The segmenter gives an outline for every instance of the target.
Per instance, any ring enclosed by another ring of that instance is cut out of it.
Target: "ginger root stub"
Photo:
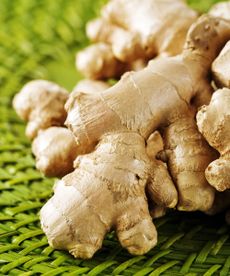
[[[210,104],[201,108],[197,115],[197,124],[201,133],[213,148],[217,149],[220,154],[220,158],[210,163],[205,172],[206,178],[210,184],[214,187],[219,191],[224,191],[230,188],[230,89],[224,88],[216,91],[213,95]]]
[[[34,139],[37,135],[39,131],[49,128],[51,126],[62,126],[66,118],[66,112],[64,108],[65,103],[68,97],[68,93],[65,89],[54,83],[49,81],[43,80],[37,80],[29,82],[22,89],[14,98],[13,102],[13,106],[19,116],[24,120],[28,122],[26,130],[26,134],[30,139]]]

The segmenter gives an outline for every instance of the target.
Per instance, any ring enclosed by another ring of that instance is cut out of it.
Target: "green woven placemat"
[[[93,16],[105,0],[0,0],[0,168],[0,275],[156,275],[191,275],[230,275],[230,252],[229,229],[222,216],[210,218],[201,214],[173,213],[155,221],[159,234],[159,241],[158,246],[144,256],[134,257],[121,248],[113,233],[109,234],[105,240],[102,250],[91,260],[84,261],[75,259],[65,252],[54,250],[48,246],[46,238],[40,228],[38,213],[40,208],[51,195],[54,180],[45,178],[35,170],[34,163],[30,148],[30,143],[24,135],[25,125],[18,118],[11,107],[12,97],[29,79],[43,78],[55,81],[69,89],[73,87],[80,78],[74,68],[74,52],[88,43],[84,33],[84,26],[86,21]],[[190,1],[191,4],[201,10],[205,10],[212,1]]]

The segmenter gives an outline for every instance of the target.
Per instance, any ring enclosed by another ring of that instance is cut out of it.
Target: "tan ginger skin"
[[[63,126],[66,119],[67,114],[64,107],[68,97],[71,96],[65,89],[51,82],[43,80],[35,80],[37,81],[32,81],[25,85],[19,93],[15,96],[13,104],[16,111],[22,119],[29,121],[26,133],[30,138],[34,138],[32,145],[32,149],[33,153],[36,157],[36,168],[47,176],[62,177],[74,170],[73,163],[79,153],[80,153],[73,135],[71,131]],[[81,80],[77,85],[71,94],[75,94],[81,91],[87,91],[87,93],[96,93],[106,89],[110,86],[106,83],[101,81],[85,80]]]
[[[197,13],[186,5],[185,1],[179,0],[143,0],[141,4],[139,0],[112,0],[102,8],[101,17],[91,21],[87,24],[86,31],[89,38],[94,44],[84,49],[77,54],[76,63],[77,68],[83,75],[94,79],[99,78],[119,77],[123,73],[129,68],[133,68],[133,62],[139,59],[148,60],[158,55],[172,56],[181,53],[185,40],[186,34],[190,26],[197,18]]]
[[[120,61],[116,59],[111,51],[111,47],[104,43],[97,43],[99,44],[89,46],[84,50],[77,54],[76,65],[77,69],[87,78],[92,79],[104,79],[113,77],[116,78],[120,77],[124,72],[130,70],[130,66],[127,64]]]
[[[205,137],[211,146],[212,146],[218,150],[220,154],[220,158],[211,163],[206,170],[206,177],[210,184],[214,186],[217,190],[222,191],[230,188],[230,178],[229,171],[230,167],[229,146],[230,130],[229,128],[230,122],[229,118],[230,114],[230,89],[224,88],[215,92],[209,105],[207,106],[203,106],[197,115],[197,121],[199,129]],[[215,82],[218,87],[226,87],[230,88],[230,39],[212,64],[212,72]],[[216,4],[210,11],[210,14],[230,20],[230,1]]]
[[[68,96],[68,92],[63,88],[52,82],[44,80],[37,80],[29,82],[22,89],[14,98],[13,102],[13,106],[19,116],[24,120],[28,122],[26,130],[26,134],[30,139],[34,139],[37,135],[39,131],[46,129],[51,126],[62,126],[66,118],[66,112],[64,108],[64,105],[67,100]]]
[[[70,130],[64,127],[50,127],[45,130],[39,133],[32,143],[32,151],[36,158],[36,168],[40,171],[45,175],[49,177],[62,177],[67,174],[74,170],[73,163],[79,153],[77,145],[73,135]]]
[[[223,2],[218,3],[214,5],[213,5],[209,12],[209,14],[216,17],[220,17],[227,20],[230,20],[230,1],[225,1]]]
[[[230,131],[229,127],[230,123],[230,89],[224,88],[216,91],[213,95],[210,103],[201,108],[197,115],[197,124],[200,131],[208,142],[213,148],[217,149],[220,154],[220,158],[212,162],[207,168],[205,172],[206,178],[211,185],[221,192],[230,189],[230,154],[229,156],[230,148]],[[220,88],[225,86],[230,88],[230,72],[229,68],[230,60],[230,41],[228,41],[218,56],[214,61],[212,65],[212,72],[215,82]],[[230,2],[222,6],[223,3],[220,4],[220,8],[230,4]],[[229,15],[230,17],[230,10],[228,10]],[[226,16],[228,15],[224,10]]]
[[[228,41],[225,46],[222,50],[219,55],[214,61],[212,65],[212,71],[213,77],[217,86],[220,87],[226,87],[230,88],[230,65],[229,67],[230,59],[230,41]],[[230,20],[230,1],[226,1],[224,2],[220,2],[213,6],[209,12],[212,16],[219,17],[224,18],[222,19]]]
[[[217,149],[220,154],[220,158],[212,162],[207,168],[205,172],[205,176],[209,183],[219,191],[230,189],[230,89],[224,88],[216,91],[213,95],[211,101],[208,106],[203,106],[200,110],[197,115],[197,124],[200,131],[208,142],[213,148]]]
[[[224,88],[216,91],[213,95],[210,104],[201,108],[197,115],[197,122],[199,129],[211,146],[218,150],[220,154],[220,158],[212,162],[205,171],[207,181],[219,191],[223,191],[230,188],[230,154],[229,156],[230,149],[229,145],[230,131],[229,127],[230,123],[230,89]],[[212,64],[212,72],[216,84],[220,87],[226,87],[230,88],[230,71],[229,67],[230,61],[230,39]],[[220,3],[219,13],[223,10],[223,15],[227,16],[227,12],[230,21],[230,2],[226,3]],[[226,13],[224,9],[228,5],[229,8]]]
[[[226,87],[230,88],[230,41],[228,41],[228,42],[223,49],[219,55],[215,60],[212,65],[212,73],[216,84],[220,87]]]
[[[147,253],[156,243],[157,235],[149,214],[145,193],[145,189],[152,189],[152,199],[162,206],[175,204],[176,195],[174,185],[162,162],[148,156],[146,148],[146,141],[155,130],[163,128],[163,135],[167,145],[166,153],[170,172],[179,192],[179,202],[176,208],[184,210],[209,210],[213,203],[215,191],[206,181],[203,172],[210,162],[216,158],[211,149],[198,132],[194,116],[194,112],[190,107],[191,101],[199,105],[208,103],[211,90],[208,77],[212,63],[224,45],[230,38],[230,22],[222,19],[209,16],[202,16],[191,28],[188,34],[183,53],[178,57],[160,59],[152,62],[142,71],[128,73],[114,86],[98,94],[92,94],[80,93],[68,100],[66,106],[68,114],[66,123],[73,133],[78,143],[78,147],[89,154],[78,156],[75,162],[75,171],[64,177],[57,185],[54,195],[41,210],[41,223],[51,245],[56,248],[67,249],[76,257],[89,258],[101,247],[104,236],[111,228],[115,229],[122,246],[128,249],[130,253],[137,255]],[[162,179],[168,180],[163,183]]]

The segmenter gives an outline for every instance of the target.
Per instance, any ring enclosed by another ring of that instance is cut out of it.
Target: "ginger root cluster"
[[[104,237],[111,229],[115,230],[121,245],[134,255],[144,254],[157,244],[157,233],[152,218],[162,215],[170,208],[186,211],[202,211],[212,215],[230,207],[230,35],[230,2],[222,3],[213,7],[208,14],[199,16],[181,0],[144,0],[140,1],[136,0],[112,0],[102,9],[101,17],[87,24],[87,34],[93,44],[78,54],[76,63],[79,70],[85,75],[86,79],[78,83],[70,94],[63,88],[48,81],[36,80],[29,83],[15,96],[13,104],[19,116],[28,122],[26,133],[32,141],[32,149],[35,156],[37,168],[47,176],[55,176],[61,179],[55,184],[53,197],[41,208],[41,224],[51,246],[55,248],[68,250],[76,258],[90,258],[101,248]],[[111,87],[103,80],[114,77],[119,81]],[[229,213],[225,216],[229,222]]]

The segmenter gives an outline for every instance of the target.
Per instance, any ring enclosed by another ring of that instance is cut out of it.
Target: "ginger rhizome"
[[[120,61],[115,58],[111,50],[110,46],[104,43],[97,43],[96,45],[92,45],[88,47],[82,51],[77,54],[76,65],[77,69],[87,78],[92,79],[104,79],[113,77],[118,78],[125,72],[130,70],[131,68],[129,65]]]
[[[220,152],[220,158],[212,162],[207,168],[205,172],[206,178],[211,185],[219,191],[224,191],[230,188],[230,145],[229,141],[230,137],[230,89],[226,88],[226,87],[230,87],[230,72],[229,68],[230,60],[230,41],[228,41],[218,56],[214,61],[212,65],[212,73],[216,84],[220,87],[226,86],[225,88],[217,90],[213,95],[209,105],[204,105],[197,114],[197,124],[200,131],[211,146]]]
[[[116,229],[117,234],[122,246],[128,249],[131,254],[143,254],[152,248],[157,243],[157,234],[150,215],[145,194],[146,181],[156,181],[155,177],[163,178],[162,170],[157,176],[153,170],[154,166],[146,153],[145,146],[145,141],[138,133],[122,132],[105,135],[97,146],[95,151],[89,154],[78,157],[75,162],[75,171],[63,178],[57,185],[55,191],[55,196],[41,209],[42,227],[48,237],[50,243],[53,247],[61,249],[68,249],[75,257],[86,258],[91,258],[96,251],[102,246],[103,237],[112,227]],[[160,187],[158,195],[160,199],[169,200],[161,193],[169,194],[169,192]],[[174,192],[176,201],[176,192],[173,185],[169,182],[169,188],[167,182],[163,184]],[[177,203],[173,200],[171,204]],[[64,203],[65,199],[68,204]]]
[[[35,80],[37,81],[32,81],[25,85],[19,93],[14,97],[13,106],[20,117],[28,122],[26,133],[29,138],[34,139],[32,146],[32,150],[36,158],[36,168],[48,176],[63,176],[73,170],[73,162],[77,155],[77,149],[75,140],[72,133],[67,129],[62,127],[66,119],[67,114],[64,107],[68,97],[69,93],[63,88],[54,83],[43,80]]]
[[[220,158],[212,162],[207,168],[205,172],[206,178],[212,186],[216,188],[219,192],[216,193],[214,204],[211,209],[205,213],[212,215],[223,211],[227,208],[230,208],[230,192],[229,159],[227,152],[229,147],[229,132],[228,128],[230,123],[229,119],[230,99],[229,89],[224,88],[215,92],[209,105],[201,108],[197,115],[197,121],[199,129],[211,146],[217,149],[220,154]],[[228,41],[218,56],[214,61],[212,65],[212,73],[216,86],[221,87],[226,87],[230,88],[230,72],[229,68],[230,60],[230,41]],[[230,20],[230,1],[219,3],[213,6],[209,13],[215,16],[221,17],[227,20]],[[226,215],[226,220],[230,225],[230,211],[228,211]]]
[[[87,79],[82,79],[84,80],[79,81],[75,87],[74,87],[73,91],[70,95],[70,96],[75,93],[82,92],[89,93],[91,94],[100,92],[109,88],[110,86],[109,84],[103,81]]]
[[[230,37],[230,21],[210,16],[202,16],[189,30],[183,52],[178,56],[158,59],[149,63],[146,68],[137,72],[126,73],[116,85],[102,92],[91,94],[82,92],[74,94],[68,100],[66,104],[67,113],[66,124],[75,137],[79,150],[86,153],[78,156],[74,164],[75,170],[58,182],[54,195],[41,210],[41,223],[51,245],[56,248],[67,249],[76,257],[89,258],[101,247],[104,236],[111,228],[115,229],[121,244],[133,254],[143,254],[149,250],[155,245],[157,237],[156,231],[149,214],[145,192],[149,193],[154,202],[161,206],[170,207],[176,204],[178,209],[207,211],[212,207],[215,195],[215,189],[210,186],[205,178],[204,172],[206,168],[216,157],[216,152],[212,150],[198,131],[195,120],[195,107],[209,102],[212,90],[210,83],[211,64]],[[149,147],[147,141],[156,130],[160,130],[163,136],[165,147],[165,152],[169,173],[166,166],[162,162],[151,156],[151,152],[155,154],[156,150]]]
[[[210,104],[201,108],[197,115],[197,124],[200,131],[208,142],[213,148],[217,149],[220,154],[220,158],[212,162],[207,168],[205,172],[206,178],[210,184],[214,187],[219,191],[223,191],[230,188],[230,89],[226,88],[218,90],[213,94]]]
[[[179,0],[143,0],[140,4],[140,0],[112,0],[103,7],[100,17],[88,23],[86,29],[87,35],[94,44],[83,50],[77,54],[76,65],[78,69],[84,76],[92,78],[101,78],[118,77],[122,74],[135,66],[134,62],[140,59],[144,61],[149,60],[158,55],[175,55],[181,53],[187,32],[192,23],[197,19],[197,13],[186,5],[185,1]]]
[[[230,20],[230,1],[225,1],[223,2],[218,3],[214,5],[213,5],[209,12],[209,14],[216,17],[220,17],[227,20]]]
[[[212,65],[212,73],[216,84],[220,87],[226,87],[230,88],[230,41],[228,41],[228,42],[223,49],[219,55],[215,60]]]
[[[64,123],[66,119],[67,114],[64,107],[68,97],[71,96],[65,89],[51,82],[43,80],[35,80],[37,81],[32,81],[25,85],[19,93],[15,96],[13,104],[16,111],[22,119],[29,121],[26,131],[27,135],[34,140],[32,144],[32,151],[36,158],[36,168],[47,176],[61,177],[73,171],[73,163],[79,153],[80,153],[73,135],[70,130],[64,127]],[[101,81],[85,80],[79,82],[71,93],[75,94],[84,91],[88,93],[96,93],[106,89],[110,86],[106,83]]]
[[[39,130],[43,130],[48,128],[51,126],[62,126],[66,118],[66,112],[64,108],[65,103],[68,97],[68,92],[63,88],[54,83],[48,81],[42,80],[35,80],[37,81],[32,81],[25,85],[19,93],[14,97],[13,104],[14,108],[19,116],[24,120],[28,122],[26,130],[26,134],[29,138],[33,139],[38,135]]]
[[[40,171],[45,175],[49,177],[53,176],[57,177],[61,177],[73,171],[73,163],[79,153],[77,145],[73,135],[69,129],[62,127],[49,127],[49,128],[39,133],[32,143],[32,151],[36,158],[36,168]]]

